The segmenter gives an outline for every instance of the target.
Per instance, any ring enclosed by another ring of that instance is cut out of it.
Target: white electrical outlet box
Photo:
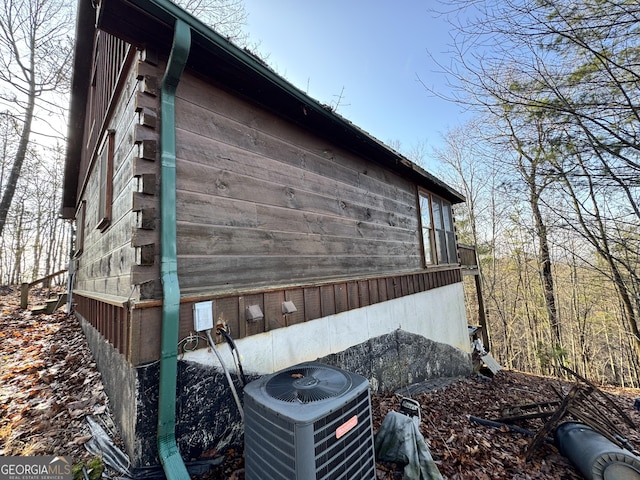
[[[205,331],[213,328],[213,301],[208,301],[204,302],[200,302],[193,305],[194,329],[198,332]]]

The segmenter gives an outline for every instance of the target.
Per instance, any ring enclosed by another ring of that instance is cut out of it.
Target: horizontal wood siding
[[[331,280],[340,277],[375,276],[415,270],[421,267],[421,257],[415,187],[412,183],[366,159],[359,158],[306,131],[186,73],[178,87],[177,110],[177,152],[178,268],[182,294],[212,293],[231,288],[253,288]],[[308,292],[310,306],[328,292]],[[336,304],[323,307],[331,311],[337,308]]]
[[[198,301],[213,300],[213,310],[214,322],[223,322],[227,324],[234,338],[241,338],[308,321],[334,314],[374,304],[455,283],[461,282],[461,272],[459,267],[451,270],[439,271],[430,271],[390,277],[373,278],[361,281],[328,283],[320,285],[310,285],[293,288],[274,289],[245,295],[226,295],[197,298],[183,298],[180,310],[180,339],[184,340],[190,337],[193,327],[193,304]],[[142,304],[132,310],[132,332],[134,349],[130,361],[136,364],[157,360],[160,352],[161,306],[153,304],[149,306]],[[257,321],[252,321],[247,318],[246,311],[250,305],[258,305],[265,317]],[[282,315],[282,304],[284,300],[293,301],[298,311],[286,315]],[[179,344],[187,349],[206,347],[206,342],[201,342],[197,345],[184,341]],[[389,290],[388,285],[394,286]]]
[[[132,193],[137,187],[132,171],[133,144],[131,140],[137,119],[133,104],[137,83],[135,76],[129,68],[128,74],[122,77],[119,89],[120,101],[111,109],[112,114],[107,120],[107,129],[115,131],[115,140],[113,182],[113,197],[110,222],[105,230],[97,228],[100,221],[99,214],[100,168],[90,168],[82,199],[86,201],[86,213],[84,221],[84,249],[78,260],[75,288],[103,294],[128,297],[131,293],[130,270],[135,260],[135,251],[130,246],[132,226],[135,220],[132,216]]]
[[[116,106],[122,84],[122,80],[134,54],[134,51],[129,44],[103,31],[97,31],[94,40],[93,63],[91,74],[91,88],[86,107],[87,113],[85,118],[84,139],[85,149],[80,160],[80,179],[86,178],[90,171],[95,151],[103,134],[107,130],[106,126]],[[78,188],[82,189],[83,185],[79,183]]]
[[[157,186],[159,179],[159,163],[156,159],[159,138],[157,116],[159,105],[156,89],[149,86],[156,83],[152,80],[162,73],[161,67],[149,64],[141,60],[139,54],[122,78],[117,103],[110,111],[105,128],[114,132],[115,143],[114,156],[113,197],[110,220],[105,229],[96,228],[100,220],[99,213],[100,168],[91,168],[84,190],[82,199],[86,201],[86,212],[84,224],[84,250],[78,258],[75,289],[131,299],[158,298],[160,289],[159,274],[159,194]]]

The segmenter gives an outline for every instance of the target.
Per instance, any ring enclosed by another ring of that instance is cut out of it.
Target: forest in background
[[[473,2],[450,0],[446,5],[452,28],[453,63],[441,67],[455,83],[453,100],[467,106],[476,115],[469,123],[446,132],[444,147],[434,152],[444,167],[443,176],[465,194],[467,202],[455,211],[459,242],[477,246],[492,353],[503,365],[536,373],[553,374],[557,365],[565,364],[596,381],[635,387],[639,386],[640,336],[640,139],[640,4],[624,0],[592,0],[579,2],[559,0],[492,0]],[[468,290],[469,321],[478,320],[475,290],[470,284]]]
[[[70,95],[75,28],[76,0],[0,0],[0,285],[14,285],[24,282],[28,283],[67,268],[72,248],[74,225],[59,218],[64,170],[67,118]],[[248,34],[242,30],[247,17],[242,0],[176,0],[179,4],[223,35],[241,45],[248,46]],[[55,280],[64,283],[63,276]]]
[[[640,387],[640,270],[640,142],[640,4],[625,0],[484,0],[480,1],[447,0],[439,6],[451,25],[452,63],[441,66],[453,89],[449,100],[465,105],[474,115],[470,122],[451,129],[444,135],[444,146],[430,153],[441,165],[438,174],[465,195],[467,202],[455,210],[459,243],[477,246],[492,354],[506,367],[551,375],[562,362],[594,381]],[[63,168],[75,4],[64,0],[2,0],[0,15],[0,264],[0,285],[27,282],[67,267],[73,226],[58,219]],[[248,37],[241,31],[246,17],[240,0],[191,1],[186,6],[242,45]],[[466,277],[469,323],[478,322],[475,287]],[[422,152],[407,152],[417,163]]]

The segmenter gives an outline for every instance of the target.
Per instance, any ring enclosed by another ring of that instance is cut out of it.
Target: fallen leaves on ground
[[[4,287],[0,299],[0,455],[6,456],[25,455],[59,455],[70,456],[74,462],[93,457],[82,446],[91,438],[85,419],[87,415],[100,416],[108,424],[112,424],[108,411],[108,400],[103,388],[101,378],[77,320],[59,310],[51,315],[37,314],[19,308],[19,290]],[[44,289],[31,291],[31,302],[45,299],[50,292]]]
[[[502,370],[492,379],[480,376],[460,380],[443,388],[414,396],[420,403],[422,417],[421,432],[429,444],[431,453],[443,477],[450,479],[582,479],[566,457],[562,456],[554,446],[548,443],[535,450],[531,460],[525,461],[525,453],[532,438],[503,427],[499,428],[489,427],[470,421],[469,416],[492,420],[500,418],[505,408],[520,405],[527,405],[560,399],[555,391],[565,394],[573,383],[555,378],[538,376],[515,371]],[[636,424],[640,426],[640,414],[633,408],[634,400],[640,393],[638,389],[601,389],[618,394],[611,397]],[[389,410],[398,410],[398,395],[373,395],[375,431]],[[640,434],[618,421],[617,426],[636,448],[640,447]],[[518,423],[517,425],[532,432],[537,432],[544,424],[539,418]],[[381,479],[397,478],[391,475],[382,475],[378,472]]]
[[[98,416],[104,425],[113,425],[100,376],[77,320],[61,312],[50,315],[35,315],[19,309],[19,291],[2,287],[0,301],[0,455],[68,455],[76,462],[89,459],[91,455],[84,449],[84,443],[91,438],[85,418],[88,414]],[[461,380],[412,397],[421,404],[421,432],[429,444],[431,453],[445,479],[454,480],[476,479],[485,480],[518,479],[577,479],[582,478],[568,461],[550,444],[543,444],[528,462],[523,457],[531,438],[502,428],[487,427],[470,421],[469,416],[491,419],[499,418],[504,407],[557,400],[555,390],[567,392],[570,382],[513,371],[501,371],[491,380],[478,376]],[[214,468],[203,478],[244,480],[242,451],[228,451],[224,464]],[[399,410],[400,397],[394,393],[372,394],[374,432],[378,429],[386,414],[392,410]],[[634,398],[640,396],[640,389],[601,388],[612,394],[612,399],[640,426],[640,415],[633,407]],[[401,479],[403,466],[391,463],[377,462],[377,480]],[[621,429],[634,447],[640,448],[640,435],[621,424]],[[536,432],[543,425],[541,420],[530,420],[519,426]],[[116,431],[111,429],[115,444],[121,445]]]
[[[502,370],[492,379],[482,376],[460,379],[452,383],[443,381],[439,388],[412,397],[421,404],[421,432],[428,443],[431,454],[444,478],[450,480],[537,480],[569,480],[582,478],[566,457],[562,456],[554,446],[547,443],[536,450],[531,460],[525,461],[524,457],[531,437],[502,428],[487,427],[470,421],[470,416],[486,419],[499,419],[505,407],[510,407],[559,400],[556,391],[566,394],[573,383],[554,378],[532,375],[516,371]],[[377,431],[388,411],[400,411],[400,396],[394,393],[372,394],[372,403],[374,431]],[[636,424],[640,426],[640,414],[633,409],[634,399],[640,395],[640,389],[609,388],[601,386]],[[236,451],[226,462],[212,471],[202,479],[245,479],[242,458]],[[398,480],[402,478],[403,465],[384,462],[377,462],[377,480]],[[640,448],[640,433],[619,422],[617,426],[636,449]],[[516,424],[525,429],[535,432],[543,426],[542,420],[536,419]]]

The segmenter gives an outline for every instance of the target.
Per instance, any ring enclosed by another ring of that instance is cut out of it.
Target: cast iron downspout
[[[180,293],[177,271],[176,218],[175,93],[189,54],[191,39],[190,27],[184,22],[176,19],[173,43],[161,87],[161,262],[161,275],[163,290],[162,325],[158,412],[157,439],[158,452],[167,480],[177,480],[190,479],[176,442],[175,431],[177,372],[177,357]]]

